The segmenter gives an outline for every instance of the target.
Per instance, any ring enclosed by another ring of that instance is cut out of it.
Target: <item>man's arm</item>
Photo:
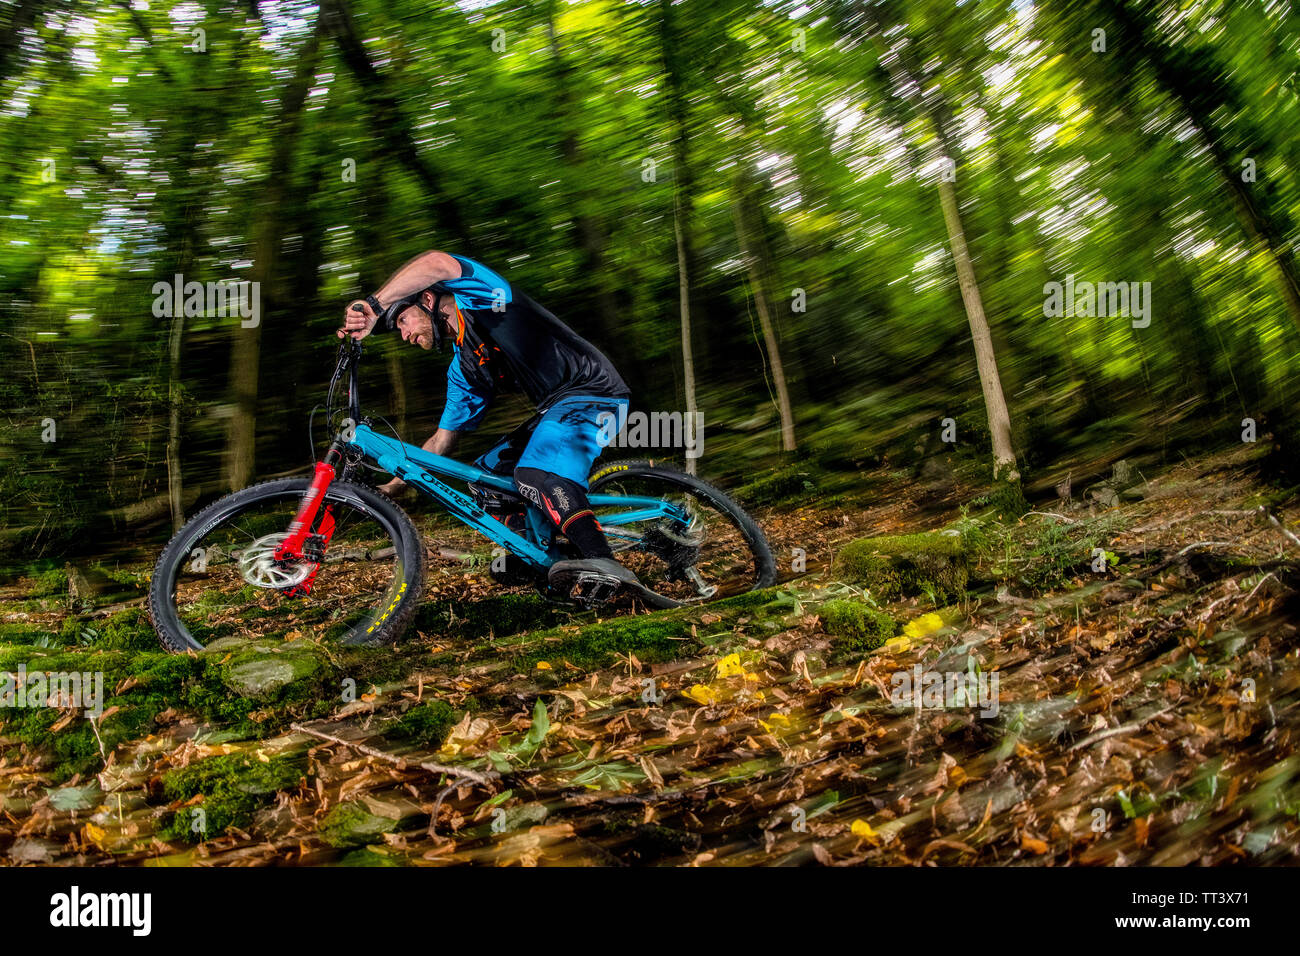
[[[462,271],[460,263],[450,255],[436,250],[430,250],[414,257],[398,269],[375,294],[375,298],[384,309],[396,302],[436,283],[461,277]],[[344,328],[339,331],[339,338],[350,333],[354,339],[363,338],[371,332],[378,318],[370,303],[363,299],[349,303],[345,309],[344,318]],[[353,311],[353,307],[359,305],[363,308],[359,311]]]
[[[446,456],[454,449],[460,432],[475,429],[484,416],[494,396],[491,390],[472,384],[467,380],[461,367],[461,352],[456,348],[447,373],[447,399],[438,428],[434,435],[423,444],[422,448],[435,454]],[[395,477],[379,489],[390,495],[400,491],[406,483]]]
[[[423,449],[437,455],[448,456],[458,442],[459,432],[442,428],[438,428],[434,435],[424,442],[422,446]],[[402,479],[395,477],[388,482],[377,487],[377,490],[389,495],[394,495],[407,485]]]
[[[446,281],[460,277],[462,270],[458,261],[444,252],[430,250],[415,257],[399,268],[377,292],[376,297],[384,308],[392,303],[441,281]]]

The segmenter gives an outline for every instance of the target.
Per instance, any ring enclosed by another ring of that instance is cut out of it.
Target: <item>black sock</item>
[[[612,558],[613,554],[608,542],[600,528],[592,510],[588,510],[571,515],[561,526],[561,530],[581,553],[584,558]]]

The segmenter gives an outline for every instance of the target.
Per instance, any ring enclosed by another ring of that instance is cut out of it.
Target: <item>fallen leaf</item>
[[[1135,835],[1135,842],[1138,847],[1143,848],[1147,846],[1149,835],[1149,818],[1145,817],[1138,817],[1134,819]]]
[[[910,639],[918,640],[936,632],[944,626],[943,618],[937,613],[932,612],[923,615],[907,623],[904,627],[904,635]]]
[[[717,677],[721,679],[744,674],[744,669],[740,661],[739,653],[733,653],[721,659],[716,663]]]
[[[1042,855],[1047,853],[1049,849],[1048,845],[1045,841],[1022,834],[1021,843],[1021,848],[1032,852],[1038,855]]]
[[[865,820],[855,819],[852,823],[850,829],[852,834],[860,839],[864,839],[877,844],[881,842],[881,837]]]
[[[713,688],[708,685],[702,684],[695,684],[683,691],[683,695],[694,701],[703,705],[710,705],[718,702],[718,698],[716,693]]]

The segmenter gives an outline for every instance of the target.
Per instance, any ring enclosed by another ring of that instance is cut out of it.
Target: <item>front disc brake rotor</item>
[[[308,578],[317,565],[308,561],[277,561],[274,556],[279,547],[288,536],[287,531],[260,537],[241,552],[239,559],[240,574],[246,582],[259,588],[279,590],[296,586]]]

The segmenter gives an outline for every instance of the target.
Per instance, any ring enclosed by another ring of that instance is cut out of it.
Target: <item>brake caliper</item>
[[[304,557],[314,565],[307,577],[300,583],[284,590],[285,597],[294,597],[310,593],[315,578],[325,558],[325,554],[335,528],[332,505],[326,505],[317,531],[311,534],[305,539],[302,551]]]

